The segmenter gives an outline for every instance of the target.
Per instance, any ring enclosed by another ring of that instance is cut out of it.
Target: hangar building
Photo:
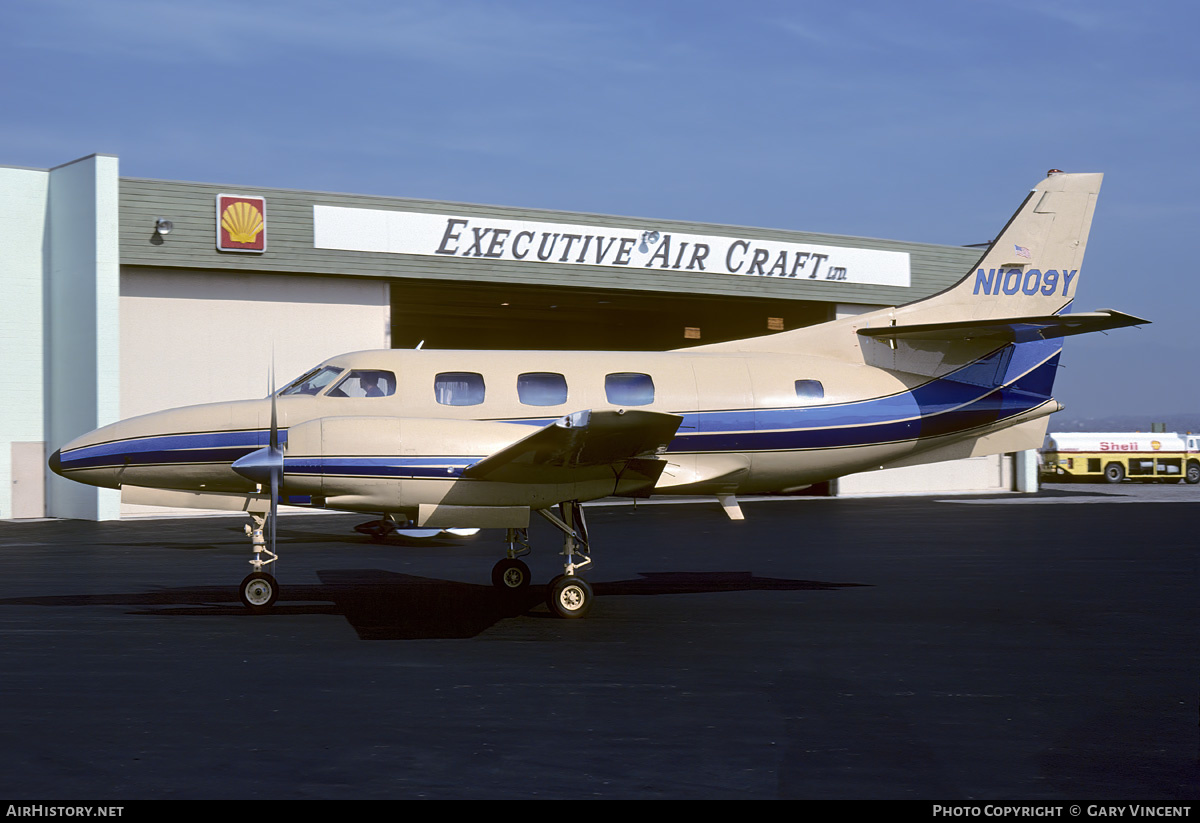
[[[922,298],[958,280],[979,259],[977,249],[758,228],[431,201],[120,177],[118,157],[96,154],[48,170],[0,166],[0,354],[9,380],[0,412],[0,519],[46,516],[108,520],[147,511],[121,502],[118,492],[68,482],[46,470],[46,456],[71,438],[112,421],[175,406],[266,395],[272,358],[279,384],[338,352],[389,347],[639,350],[662,350],[766,334]],[[1031,483],[1027,457],[1003,456],[856,475],[835,482],[837,494],[1007,489]]]

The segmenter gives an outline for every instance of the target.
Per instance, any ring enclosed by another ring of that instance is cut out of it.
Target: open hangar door
[[[394,348],[413,348],[423,341],[427,349],[482,349],[660,351],[757,336],[831,320],[834,304],[809,301],[771,300],[545,286],[394,280],[391,286],[391,341]]]

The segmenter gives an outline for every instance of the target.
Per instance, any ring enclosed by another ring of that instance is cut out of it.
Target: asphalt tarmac
[[[235,598],[251,554],[238,517],[103,522],[0,522],[0,797],[7,801],[186,798],[787,798],[1200,800],[1200,606],[1198,602],[1200,487],[1056,486],[1035,496],[775,500],[744,503],[746,522],[729,522],[715,503],[589,507],[596,605],[582,621],[552,618],[536,584],[524,602],[507,605],[490,587],[490,568],[503,553],[503,532],[486,531],[472,539],[376,544],[351,530],[361,515],[281,516],[279,533],[281,600],[271,615],[248,615]],[[531,567],[539,584],[559,571],[557,532],[537,518]]]

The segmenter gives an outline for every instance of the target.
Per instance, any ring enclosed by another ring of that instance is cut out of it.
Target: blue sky
[[[1187,2],[1032,0],[933,2],[374,2],[229,2],[7,0],[0,9],[0,164],[45,168],[96,152],[117,154],[125,176],[362,193],[772,227],[953,244],[989,241],[1047,168],[1106,172],[1076,309],[1115,308],[1154,320],[1150,327],[1068,339],[1057,394],[1073,413],[1174,413],[1200,410],[1196,326],[1200,298],[1188,249],[1198,222],[1200,61],[1193,43],[1200,12]]]

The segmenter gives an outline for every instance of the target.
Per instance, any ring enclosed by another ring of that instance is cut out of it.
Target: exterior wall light
[[[172,221],[162,218],[157,218],[155,222],[155,231],[158,235],[163,236],[167,235],[172,231],[173,227]]]

